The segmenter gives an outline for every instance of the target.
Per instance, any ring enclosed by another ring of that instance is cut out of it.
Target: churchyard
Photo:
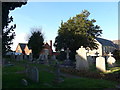
[[[69,58],[69,49],[67,52],[67,59],[63,61],[60,61],[56,59],[52,60],[51,59],[43,60],[38,60],[32,61],[31,58],[33,57],[26,58],[24,59],[19,56],[16,59],[10,58],[4,60],[2,72],[2,77],[3,83],[2,88],[120,88],[120,84],[119,86],[120,80],[120,64],[119,60],[115,60],[115,58],[113,58],[111,53],[109,53],[109,57],[107,57],[107,60],[103,57],[99,55],[98,56],[94,61],[93,58],[89,56],[87,56],[87,52],[84,47],[81,46],[76,52],[77,52],[76,57],[76,62],[73,63]]]

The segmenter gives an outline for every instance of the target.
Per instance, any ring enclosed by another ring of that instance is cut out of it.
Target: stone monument
[[[115,61],[116,61],[114,57],[112,57],[113,53],[112,55],[111,52],[107,55],[109,55],[108,60],[107,58],[108,67],[114,67],[115,63]]]
[[[87,51],[84,47],[83,49],[83,46],[80,46],[82,47],[75,51],[77,52],[76,59],[76,69],[79,70],[88,70],[89,68],[89,67],[87,59]]]
[[[105,72],[106,71],[105,58],[100,55],[98,55],[100,56],[96,58],[96,68],[100,71]]]

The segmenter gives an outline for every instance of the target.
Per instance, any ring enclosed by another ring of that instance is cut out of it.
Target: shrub
[[[113,53],[113,57],[117,60],[119,60],[120,58],[120,50],[114,50]]]

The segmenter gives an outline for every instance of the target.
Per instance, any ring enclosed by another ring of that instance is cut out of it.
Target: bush
[[[58,61],[59,60],[63,60],[62,61],[66,59],[66,52],[62,51],[61,50],[60,55],[57,56]]]
[[[117,60],[119,60],[120,58],[120,50],[116,50],[114,51],[113,52],[113,57]]]

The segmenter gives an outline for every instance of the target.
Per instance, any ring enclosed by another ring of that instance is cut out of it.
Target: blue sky
[[[57,32],[59,28],[62,19],[65,23],[70,17],[73,17],[77,15],[75,14],[80,14],[84,9],[88,10],[91,14],[90,13],[89,19],[94,19],[98,22],[95,23],[95,25],[99,25],[103,31],[102,38],[108,39],[110,40],[114,40],[118,39],[118,3],[116,2],[28,2],[28,3],[20,8],[16,8],[15,10],[10,12],[10,16],[12,15],[14,19],[14,20],[13,24],[17,24],[17,27],[15,31],[16,33],[16,37],[14,41],[13,50],[15,50],[16,46],[19,42],[27,42],[26,39],[27,34],[29,34],[32,27],[41,27],[45,37],[45,41],[53,40],[53,44],[56,36],[57,36]]]

